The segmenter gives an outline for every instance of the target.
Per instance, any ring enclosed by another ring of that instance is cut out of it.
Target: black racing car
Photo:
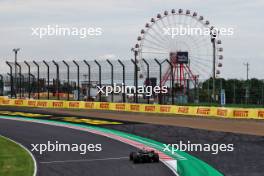
[[[153,150],[146,150],[142,149],[144,150],[140,150],[136,152],[131,152],[129,157],[130,161],[133,161],[135,163],[154,163],[159,162],[159,157],[158,153],[157,153]]]

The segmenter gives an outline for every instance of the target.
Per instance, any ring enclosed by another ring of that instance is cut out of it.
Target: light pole
[[[20,50],[20,48],[15,48],[11,51],[13,51],[15,55],[15,79],[14,83],[15,81],[15,87],[14,85],[15,89],[15,95],[17,93],[16,89],[17,85],[17,55]]]

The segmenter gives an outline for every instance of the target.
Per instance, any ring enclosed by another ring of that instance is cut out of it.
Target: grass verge
[[[31,157],[26,150],[21,147],[17,144],[5,138],[0,136],[0,175],[7,176],[32,176],[34,171],[34,163]]]

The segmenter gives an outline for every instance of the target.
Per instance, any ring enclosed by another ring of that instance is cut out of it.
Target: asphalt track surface
[[[40,176],[104,176],[160,176],[170,176],[174,175],[173,172],[162,163],[146,164],[134,164],[128,160],[129,152],[136,150],[135,148],[129,145],[101,136],[78,130],[67,128],[35,123],[26,122],[4,119],[0,119],[0,134],[20,143],[30,150],[32,149],[31,144],[45,144],[49,141],[53,142],[58,141],[59,143],[70,144],[102,144],[102,151],[98,152],[88,152],[84,155],[79,154],[79,152],[47,152],[40,155],[39,152],[33,152],[34,157],[36,158],[38,169],[37,175]]]

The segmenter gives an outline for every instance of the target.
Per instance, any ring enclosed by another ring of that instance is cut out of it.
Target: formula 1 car
[[[154,163],[159,162],[159,157],[158,153],[157,153],[153,150],[149,150],[149,151],[144,149],[142,150],[140,150],[136,152],[131,152],[129,157],[130,161],[133,161],[135,163]]]

